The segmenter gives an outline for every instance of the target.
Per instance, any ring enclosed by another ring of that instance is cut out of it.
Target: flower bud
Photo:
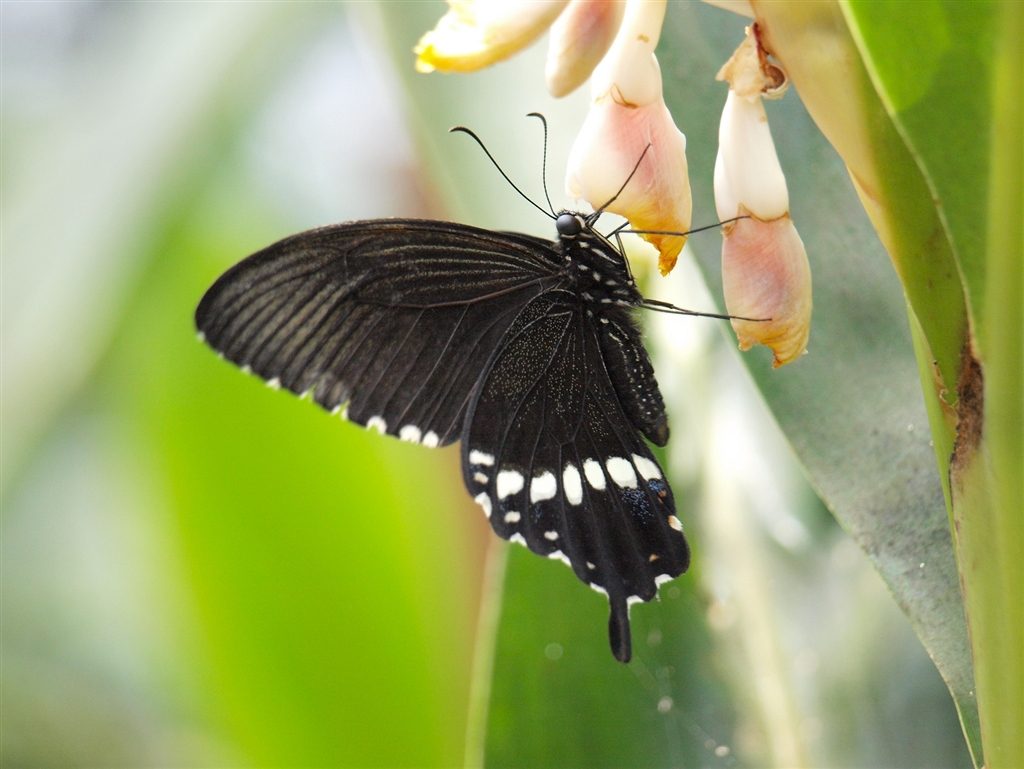
[[[810,269],[803,244],[789,216],[785,214],[770,221],[764,221],[753,216],[735,222],[724,238],[722,257],[723,288],[726,306],[729,314],[752,320],[733,319],[731,323],[737,335],[740,349],[745,351],[755,344],[764,344],[773,350],[775,368],[795,360],[805,351],[809,335],[812,304]],[[749,213],[742,205],[737,214],[744,215]]]
[[[716,210],[721,221],[736,217],[740,204],[762,220],[771,220],[786,214],[789,209],[788,188],[779,163],[763,106],[759,97],[750,99],[738,96],[730,89],[720,123],[719,146],[714,173]]]
[[[609,51],[593,73],[591,109],[571,151],[566,182],[568,196],[586,200],[592,207],[623,215],[634,229],[686,232],[690,226],[692,208],[685,151],[685,138],[675,125],[663,99],[660,70],[654,54],[663,21],[665,1],[629,0],[619,32]],[[660,252],[659,267],[664,275],[671,270],[686,240],[684,235],[644,234],[644,238],[656,246]]]
[[[722,282],[728,313],[741,318],[731,320],[741,351],[762,343],[774,351],[774,368],[789,363],[804,353],[809,336],[812,299],[810,270],[805,248],[790,218],[787,186],[777,156],[761,99],[762,94],[780,95],[786,84],[784,73],[770,63],[748,27],[747,38],[719,74],[719,79],[728,79],[731,85],[720,124],[719,146],[714,175],[716,208],[721,221],[747,217],[723,226]]]
[[[417,56],[416,69],[421,72],[430,72],[436,69],[445,72],[472,72],[508,58],[531,43],[547,29],[567,5],[567,0],[448,0],[450,8],[434,29],[424,35],[414,50]]]
[[[623,17],[624,3],[613,0],[572,0],[563,13],[556,19],[551,28],[546,74],[547,86],[552,96],[559,98],[570,93],[584,83],[610,48]]]

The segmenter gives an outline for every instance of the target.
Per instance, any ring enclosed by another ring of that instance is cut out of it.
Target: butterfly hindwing
[[[347,404],[346,417],[359,424],[426,445],[446,445],[460,437],[467,401],[489,357],[521,310],[553,280],[559,266],[550,246],[530,238],[442,222],[407,220],[381,220],[324,227],[284,239],[232,267],[207,292],[196,311],[196,326],[211,346],[233,362],[297,394],[309,393],[323,407],[333,411]]]
[[[463,438],[463,469],[467,487],[484,509],[498,535],[524,544],[538,554],[567,561],[581,580],[608,596],[612,610],[609,629],[614,655],[625,662],[630,657],[628,607],[633,601],[653,599],[660,583],[681,573],[688,567],[689,551],[676,518],[672,493],[653,454],[639,434],[616,390],[623,376],[606,365],[601,324],[577,294],[556,288],[533,300],[514,322],[472,400]],[[634,332],[631,319],[618,307],[604,310],[614,327]],[[627,349],[640,340],[637,333],[618,333],[626,357],[643,354]],[[651,376],[645,387],[660,396]]]

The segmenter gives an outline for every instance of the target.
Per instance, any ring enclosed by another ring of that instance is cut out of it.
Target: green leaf
[[[875,85],[929,183],[957,259],[971,319],[972,343],[964,352],[956,452],[950,469],[952,512],[977,676],[982,738],[988,766],[1017,766],[1024,758],[1024,596],[1024,473],[1024,294],[1024,195],[1020,181],[1024,172],[1024,13],[1019,3],[959,3],[925,2],[892,7],[856,0],[844,4]]]
[[[184,593],[191,599],[201,644],[193,670],[167,672],[185,679],[199,712],[234,753],[257,765],[444,766],[462,763],[470,672],[483,559],[483,517],[462,491],[457,450],[430,451],[381,438],[243,374],[196,340],[192,317],[201,294],[226,267],[293,229],[257,200],[241,152],[255,108],[274,80],[255,85],[237,73],[266,74],[247,57],[247,49],[218,85],[237,97],[212,99],[195,141],[206,150],[178,181],[176,194],[162,200],[140,284],[124,310],[116,338],[99,374],[97,396],[134,437],[155,493],[165,501],[184,562]],[[314,8],[300,36],[292,24],[263,27],[258,50],[292,54],[326,12]],[[234,92],[252,87],[244,99]]]
[[[704,622],[704,600],[696,595],[697,577],[692,573],[662,588],[662,601],[635,607],[632,613],[634,660],[627,667],[612,660],[607,639],[608,605],[607,598],[584,588],[572,572],[559,562],[545,562],[520,547],[512,547],[509,554],[508,585],[497,648],[486,758],[487,767],[544,767],[689,766],[706,764],[717,744],[730,744],[736,723],[727,689],[716,670],[713,647]]]
[[[792,218],[804,241],[812,267],[815,308],[808,356],[796,363],[773,372],[765,350],[742,356],[822,500],[870,557],[911,622],[953,694],[969,735],[977,733],[977,716],[969,645],[951,537],[909,330],[904,296],[889,258],[852,185],[846,167],[804,109],[796,93],[788,93],[781,101],[766,103],[772,130],[789,186]],[[714,81],[714,74],[742,39],[741,24],[725,22],[719,12],[696,4],[671,6],[659,50],[668,105],[687,138],[696,224],[714,220],[712,181],[719,117],[728,86]],[[713,294],[720,295],[720,238],[700,233],[691,239]],[[958,349],[956,323],[936,314],[930,327],[952,330],[942,348],[950,359],[945,369],[953,382]],[[925,222],[918,229],[921,250],[935,227]],[[903,193],[926,189],[918,174],[917,188],[906,181]],[[942,308],[941,297],[929,296],[924,306]],[[768,4],[770,12],[785,10],[785,4]],[[920,199],[909,199],[905,205],[921,208]],[[780,21],[773,34],[787,32]],[[902,178],[912,179],[903,162]],[[801,85],[791,68],[794,85]]]
[[[461,762],[468,678],[482,556],[471,526],[480,518],[459,489],[457,452],[432,452],[370,434],[284,392],[274,392],[220,359],[196,340],[191,320],[196,301],[224,266],[285,231],[267,226],[267,219],[246,197],[239,183],[192,200],[170,231],[127,316],[128,323],[115,348],[108,376],[110,396],[138,431],[163,477],[185,554],[189,587],[195,596],[206,652],[208,712],[246,756],[259,765],[449,765]],[[222,194],[235,202],[230,206],[211,204]],[[211,207],[226,217],[220,221],[206,215]]]

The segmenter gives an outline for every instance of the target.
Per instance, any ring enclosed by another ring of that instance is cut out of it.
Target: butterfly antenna
[[[467,134],[474,139],[484,152],[488,158],[503,177],[519,195],[549,218],[554,219],[554,215],[545,210],[524,193],[509,177],[503,170],[488,150],[480,138],[471,130],[462,126],[455,126],[448,132],[461,132]]]
[[[625,229],[629,226],[629,222],[624,223],[609,233],[607,237],[614,235],[625,234],[655,234],[685,236],[719,227],[729,223],[745,219],[752,218],[747,215],[743,215],[712,224],[697,228],[684,232],[656,230],[647,230]]]
[[[587,222],[592,225],[608,207],[618,198],[634,176],[647,153],[653,146],[649,143],[645,148],[630,174],[614,196],[603,205],[587,217]]]
[[[654,311],[663,312],[669,314],[675,314],[729,320],[738,320],[754,322],[769,322],[773,318],[762,318],[758,319],[724,314],[709,313],[684,309],[663,301],[646,298],[644,298],[642,304],[647,309]]]
[[[552,203],[548,191],[546,179],[546,164],[548,144],[548,125],[545,117],[540,113],[536,112],[532,112],[527,115],[538,118],[543,123],[544,140],[542,162],[542,183],[545,197],[552,215],[556,214]]]

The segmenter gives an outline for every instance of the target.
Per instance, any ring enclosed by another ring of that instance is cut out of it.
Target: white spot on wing
[[[349,419],[349,409],[348,404],[346,404],[343,409],[341,413],[341,418],[347,420]]]
[[[494,463],[494,456],[478,450],[471,450],[469,453],[469,463],[473,465],[479,465],[492,466]]]
[[[597,568],[596,567],[595,564],[592,563],[588,561],[586,564],[588,568],[592,570]]]
[[[638,484],[636,473],[632,464],[629,460],[619,457],[611,457],[606,460],[606,465],[609,474],[616,484],[624,488],[636,488]]]
[[[240,369],[242,373],[246,375],[250,375],[252,374],[252,370],[250,365],[249,364],[245,364]]]
[[[679,519],[674,515],[670,515],[668,518],[668,522],[671,527],[676,530],[682,532],[683,528],[681,523]]]
[[[499,499],[503,499],[522,490],[524,486],[524,478],[522,474],[514,470],[503,470],[498,473],[497,480],[497,494]]]
[[[330,412],[331,416],[338,415],[342,410],[342,406],[340,405],[336,405]]]
[[[577,469],[572,463],[567,463],[563,473],[563,486],[565,495],[570,504],[575,505],[580,505],[583,499],[582,479]]]
[[[266,382],[266,384],[270,389],[275,390],[279,390],[281,386],[280,378],[274,377]]]
[[[534,477],[531,482],[530,491],[530,499],[531,503],[550,499],[554,497],[557,491],[557,483],[553,474],[548,471],[544,471],[539,475]]]
[[[662,574],[655,577],[654,581],[657,587],[673,579],[672,575],[666,574]]]
[[[517,543],[523,545],[524,547],[528,547],[527,543],[523,536],[519,533],[514,533],[509,539],[510,542]]]
[[[549,554],[548,558],[557,560],[561,560],[565,564],[571,568],[571,563],[568,557],[560,550],[556,550]]]
[[[604,490],[606,487],[606,481],[605,476],[600,464],[596,461],[592,459],[588,459],[583,462],[584,473],[589,484],[596,490]]]
[[[205,342],[206,338],[205,333],[202,331],[198,331],[197,336],[200,342]]]
[[[492,506],[490,498],[487,493],[482,493],[473,498],[483,509],[487,518],[490,518],[492,511]]]
[[[504,517],[504,523],[515,523],[519,522],[521,518],[520,513],[513,511],[507,513]]]
[[[387,425],[385,420],[379,416],[373,416],[366,422],[366,429],[375,428],[381,434],[385,434],[387,430]]]
[[[482,484],[487,484],[489,479],[485,474],[479,472],[475,472],[473,478],[475,482]]]
[[[635,465],[640,474],[645,480],[660,479],[663,477],[658,467],[654,462],[647,458],[633,453],[632,458]]]
[[[428,431],[424,436],[422,440],[422,445],[431,448],[437,447],[439,444],[439,436],[433,431]]]
[[[644,602],[640,596],[634,595],[632,596],[628,596],[626,600],[627,602],[627,607],[628,607],[636,603]]]
[[[606,589],[600,586],[595,583],[590,583],[589,586],[595,591],[600,593],[606,597],[608,597],[608,593]]]
[[[553,541],[557,540],[559,536],[557,531],[548,531],[544,533],[544,537],[548,540]]]
[[[421,430],[417,427],[413,425],[404,425],[399,432],[399,437],[401,440],[413,443],[419,443],[421,439]]]

